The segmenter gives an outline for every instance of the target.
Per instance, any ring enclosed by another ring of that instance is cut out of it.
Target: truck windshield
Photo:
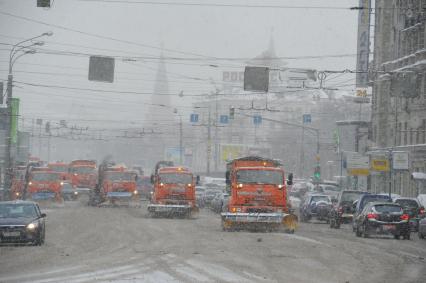
[[[53,173],[34,173],[32,177],[32,180],[35,181],[56,181],[60,179],[58,175]]]
[[[238,170],[236,174],[237,180],[238,183],[249,184],[267,184],[282,185],[283,183],[283,176],[282,172],[278,171],[266,170]]]
[[[59,172],[64,173],[68,171],[68,167],[65,165],[50,165],[49,167],[52,171],[57,172]]]
[[[161,183],[168,184],[191,184],[192,182],[192,176],[191,174],[177,173],[162,173],[164,174],[159,174],[159,180]]]
[[[81,167],[75,167],[71,168],[71,172],[73,173],[82,174],[90,174],[94,172],[96,170],[92,167],[83,166]]]
[[[135,181],[135,174],[122,172],[108,172],[106,175],[106,179],[108,180],[115,181]]]

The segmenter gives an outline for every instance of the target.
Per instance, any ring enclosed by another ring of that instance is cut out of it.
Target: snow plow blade
[[[149,204],[148,206],[148,210],[149,212],[158,213],[182,213],[189,212],[192,210],[192,206],[188,205],[171,205],[153,204]]]
[[[226,212],[222,213],[221,212],[223,228],[226,230],[238,226],[253,227],[261,226],[273,228],[278,228],[282,226],[289,232],[293,233],[297,227],[297,216],[292,214],[282,213],[235,213]]]

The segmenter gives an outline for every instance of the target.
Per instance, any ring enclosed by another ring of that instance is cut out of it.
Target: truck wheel
[[[418,235],[419,239],[423,239],[426,237],[420,232],[418,232]]]
[[[330,219],[332,220],[329,220],[330,228],[334,228],[335,224],[334,222],[336,221],[334,219]]]
[[[340,229],[341,224],[340,220],[336,220],[334,226],[335,229]]]
[[[409,232],[405,234],[403,236],[404,241],[405,240],[410,240],[410,233]]]

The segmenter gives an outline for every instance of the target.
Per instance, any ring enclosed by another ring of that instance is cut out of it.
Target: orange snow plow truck
[[[96,187],[98,179],[96,161],[92,160],[75,160],[70,163],[69,167],[69,171],[71,175],[71,179],[72,185],[78,189],[94,190]]]
[[[287,198],[287,185],[292,185],[292,174],[290,174],[287,183],[286,181],[284,171],[280,162],[276,160],[253,156],[231,160],[227,165],[226,177],[227,189],[230,195],[227,211],[221,213],[222,223],[222,227],[224,231],[238,230],[243,228],[250,229],[258,229],[270,231],[277,230],[283,227],[289,232],[293,233],[297,226],[297,216],[292,213]]]
[[[103,198],[111,204],[113,205],[117,205],[122,202],[125,205],[132,206],[131,202],[134,201],[135,205],[139,203],[139,197],[138,192],[136,186],[137,176],[136,172],[130,171],[124,166],[119,165],[106,168],[107,169],[99,174],[102,175],[101,193]]]
[[[195,191],[195,178],[189,169],[184,167],[175,167],[172,162],[164,161],[159,161],[155,168],[155,172],[151,177],[151,181],[154,186],[154,191],[152,197],[151,202],[148,206],[148,210],[152,217],[160,215],[169,216],[175,216],[173,215],[183,216],[188,218],[198,211],[198,207],[196,206]]]
[[[54,201],[59,203],[63,201],[60,195],[61,188],[63,184],[61,177],[59,173],[53,172],[48,168],[34,168],[31,172],[29,178],[27,193],[29,198],[35,201]]]

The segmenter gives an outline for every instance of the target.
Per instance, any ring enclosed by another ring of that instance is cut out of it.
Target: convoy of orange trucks
[[[24,198],[26,177],[27,167],[25,166],[17,166],[13,172],[11,188],[11,192],[10,198],[13,200],[22,199]]]
[[[226,178],[227,190],[230,195],[227,211],[221,214],[222,226],[223,230],[228,231],[246,228],[248,229],[277,230],[283,227],[290,233],[294,232],[297,226],[297,218],[292,212],[287,197],[287,185],[292,185],[292,174],[290,174],[287,183],[284,171],[279,161],[253,156],[231,160],[227,165],[226,172]]]
[[[188,218],[194,215],[198,210],[195,197],[195,189],[196,181],[191,171],[187,168],[179,166],[174,166],[172,162],[168,161],[161,161],[156,164],[154,173],[151,177],[154,189],[150,204],[148,206],[148,210],[151,216],[175,216],[175,215],[187,217]]]
[[[67,163],[63,162],[51,162],[53,163],[49,163],[47,166],[51,171],[56,172],[59,174],[62,180],[70,180],[69,166]]]

